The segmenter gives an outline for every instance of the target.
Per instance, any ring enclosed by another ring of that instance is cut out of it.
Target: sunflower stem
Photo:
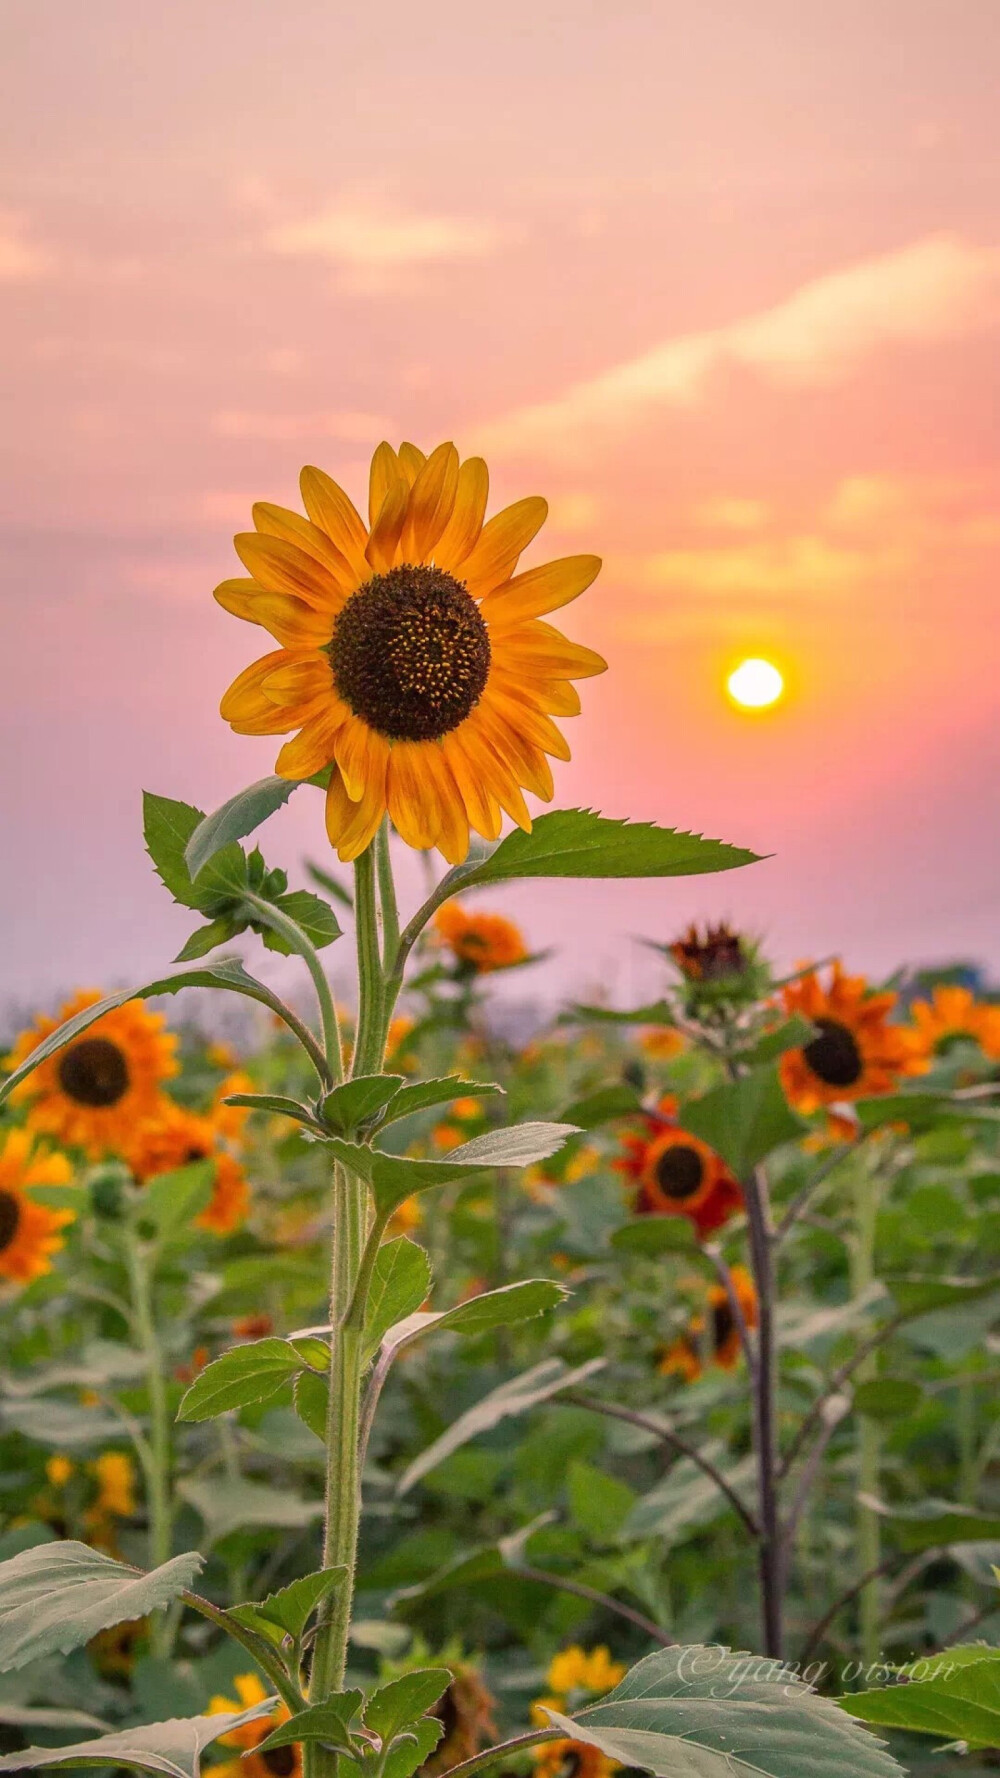
[[[781,1659],[783,1648],[784,1569],[778,1484],[777,1405],[776,1278],[773,1231],[767,1175],[759,1165],[744,1183],[751,1260],[758,1303],[758,1327],[756,1364],[752,1377],[754,1443],[757,1462],[760,1539],[759,1555],[765,1654]]]
[[[148,1254],[133,1232],[126,1235],[125,1250],[138,1341],[145,1360],[150,1422],[149,1440],[144,1442],[148,1457],[144,1463],[149,1521],[149,1558],[151,1567],[158,1567],[169,1560],[172,1552],[173,1520],[171,1497],[172,1448],[170,1415],[163,1355],[157,1335],[152,1303],[151,1274]],[[170,1626],[161,1614],[153,1617],[150,1623],[151,1652],[156,1656],[169,1653]]]
[[[343,1078],[343,1065],[338,1016],[332,992],[317,952],[301,927],[272,903],[247,890],[243,898],[257,913],[260,921],[285,940],[292,951],[304,960],[312,979],[320,1012],[325,1060],[332,1082],[340,1082]]]
[[[389,823],[387,815],[383,820],[375,841],[376,865],[382,925],[382,963],[384,972],[388,972],[393,966],[399,946],[400,929],[389,842]]]
[[[870,1289],[875,1279],[875,1241],[878,1210],[878,1179],[876,1170],[856,1156],[854,1167],[855,1228],[851,1252],[851,1288],[855,1299]],[[876,1420],[860,1414],[856,1423],[858,1494],[874,1496],[878,1491],[881,1461],[881,1438]],[[859,1628],[860,1656],[866,1668],[871,1667],[878,1658],[880,1600],[877,1578],[871,1578],[859,1592]],[[881,1556],[879,1516],[869,1507],[859,1503],[857,1511],[857,1564],[862,1576],[879,1569]],[[873,1349],[855,1369],[856,1383],[870,1381],[877,1375],[879,1366],[878,1352]]]
[[[382,966],[376,881],[375,849],[373,844],[355,861],[355,912],[359,994],[357,1035],[351,1073],[356,1077],[380,1073],[383,1065],[387,1024],[386,1005],[386,981]],[[386,869],[392,871],[387,858]]]

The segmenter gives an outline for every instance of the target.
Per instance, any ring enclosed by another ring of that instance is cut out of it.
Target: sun
[[[764,658],[749,658],[742,661],[730,674],[727,680],[727,690],[732,701],[741,708],[755,710],[770,707],[780,700],[784,693],[785,685],[783,675],[774,664]]]

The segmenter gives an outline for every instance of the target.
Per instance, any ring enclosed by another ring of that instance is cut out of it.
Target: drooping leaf
[[[321,1743],[347,1753],[356,1751],[351,1736],[350,1725],[358,1714],[364,1697],[360,1690],[348,1690],[330,1696],[320,1704],[309,1706],[282,1724],[258,1745],[257,1751],[265,1753],[301,1741]]]
[[[165,1775],[165,1778],[200,1778],[200,1755],[209,1744],[274,1708],[275,1699],[267,1699],[238,1714],[222,1713],[156,1723],[63,1747],[43,1748],[34,1747],[0,1757],[0,1771],[17,1771],[44,1767],[124,1769]]]
[[[214,1545],[234,1530],[246,1528],[304,1529],[322,1515],[322,1501],[303,1499],[288,1490],[236,1477],[213,1476],[203,1478],[187,1477],[178,1484],[178,1492],[202,1517],[208,1542]]]
[[[478,1098],[504,1094],[504,1089],[495,1083],[486,1083],[465,1080],[458,1076],[450,1076],[445,1078],[422,1081],[402,1086],[388,1106],[385,1122],[394,1122],[428,1108],[464,1097]]]
[[[105,1444],[121,1436],[121,1423],[107,1412],[71,1401],[33,1399],[29,1400],[5,1400],[0,1407],[0,1420],[5,1430],[20,1432],[23,1436],[55,1449],[82,1450]]]
[[[224,915],[198,928],[193,932],[177,954],[174,962],[184,962],[197,960],[224,944],[229,943],[242,932],[242,923],[228,915]]]
[[[397,1075],[358,1076],[340,1084],[324,1097],[321,1108],[323,1120],[327,1128],[337,1134],[349,1136],[369,1119],[374,1117],[395,1097],[403,1083],[403,1077]]]
[[[196,811],[198,819],[190,829],[182,853],[187,869],[192,877],[197,875],[207,861],[230,842],[240,840],[253,832],[290,798],[300,783],[275,776],[269,776],[256,782],[235,795],[207,817]],[[158,802],[165,799],[150,799]]]
[[[556,810],[535,819],[530,835],[515,828],[482,863],[462,873],[462,888],[532,877],[620,878],[680,876],[726,870],[758,861],[752,852],[698,835],[660,828],[653,824],[606,818],[589,809]]]
[[[784,1662],[713,1648],[666,1648],[642,1659],[610,1694],[571,1718],[545,1707],[547,1716],[568,1738],[585,1741],[625,1767],[639,1767],[661,1778],[849,1778],[901,1778],[902,1769],[875,1738],[865,1733],[830,1701],[816,1695]]]
[[[280,912],[295,922],[302,930],[315,949],[323,949],[341,935],[342,930],[332,910],[326,902],[310,891],[296,890],[274,897],[273,904]],[[265,947],[283,954],[291,954],[291,947],[281,934],[273,929],[262,934]],[[262,913],[258,917],[266,923],[266,915]]]
[[[310,1617],[328,1595],[343,1585],[348,1571],[337,1565],[300,1578],[262,1601],[229,1607],[229,1615],[253,1629],[272,1626],[279,1638],[289,1634],[297,1643],[301,1638]]]
[[[177,1412],[178,1419],[191,1422],[205,1421],[231,1410],[268,1399],[303,1369],[303,1360],[289,1341],[271,1337],[233,1347],[202,1369],[183,1397]]]
[[[403,1729],[413,1726],[438,1700],[451,1682],[452,1674],[446,1668],[428,1668],[410,1672],[376,1690],[368,1699],[364,1713],[365,1725],[387,1742]]]
[[[370,1354],[377,1349],[388,1330],[396,1323],[414,1313],[427,1298],[431,1283],[430,1259],[424,1249],[406,1237],[399,1237],[382,1244],[376,1257],[366,1312],[364,1339],[366,1353]]]
[[[615,1082],[571,1103],[560,1112],[560,1120],[584,1130],[592,1129],[608,1121],[628,1116],[633,1116],[642,1111],[642,1100],[636,1089],[625,1082]]]
[[[119,1623],[139,1619],[169,1604],[191,1585],[203,1563],[197,1552],[180,1555],[149,1573],[143,1573],[81,1543],[68,1541],[37,1545],[0,1564],[0,1671],[15,1669],[48,1654],[65,1653],[85,1643],[99,1631]]]
[[[986,1513],[960,1504],[931,1498],[911,1505],[890,1504],[870,1495],[863,1495],[858,1498],[892,1527],[894,1537],[905,1551],[916,1551],[975,1541],[1000,1541],[1000,1515]]]
[[[390,1211],[409,1196],[439,1184],[454,1182],[471,1172],[498,1167],[523,1167],[551,1156],[577,1130],[569,1125],[534,1122],[490,1131],[451,1151],[446,1159],[422,1160],[393,1155],[334,1137],[328,1147],[351,1170],[371,1184],[379,1210]]]
[[[776,1066],[755,1069],[740,1079],[720,1085],[701,1097],[685,1102],[680,1115],[681,1126],[704,1141],[718,1153],[738,1178],[745,1179],[756,1165],[781,1144],[797,1139],[804,1131],[805,1125],[790,1109],[782,1089]]]
[[[982,1645],[952,1647],[937,1657],[917,1661],[901,1675],[901,1682],[838,1698],[837,1703],[851,1716],[877,1726],[930,1735],[943,1742],[963,1742],[972,1750],[1000,1747],[1000,1650]]]
[[[471,1338],[502,1326],[510,1326],[545,1313],[554,1308],[570,1294],[566,1287],[554,1281],[535,1279],[525,1280],[471,1297],[454,1307],[435,1316],[435,1331],[452,1331]]]
[[[317,1133],[323,1133],[323,1127],[307,1106],[287,1096],[274,1094],[239,1093],[226,1096],[224,1104],[283,1116],[298,1122]]]
[[[450,1427],[407,1468],[397,1487],[398,1495],[404,1494],[455,1450],[508,1417],[521,1414],[582,1382],[604,1366],[605,1360],[596,1358],[570,1370],[560,1359],[548,1359],[500,1386],[455,1420]]]

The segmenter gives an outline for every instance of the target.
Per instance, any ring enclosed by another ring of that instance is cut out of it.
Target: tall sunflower
[[[65,1156],[34,1147],[30,1132],[22,1128],[10,1129],[0,1147],[0,1277],[23,1285],[51,1270],[51,1255],[63,1246],[60,1230],[75,1219],[71,1209],[52,1209],[33,1201],[29,1194],[31,1186],[67,1184],[71,1178],[71,1169]]]
[[[817,1036],[800,1049],[785,1052],[780,1062],[781,1077],[786,1097],[795,1108],[807,1114],[829,1105],[892,1092],[901,1079],[927,1071],[926,1045],[914,1031],[888,1021],[898,999],[894,992],[871,992],[864,977],[846,976],[838,960],[833,966],[826,987],[814,971],[809,971],[783,989],[784,1008],[791,1015],[801,1015],[816,1027]]]
[[[225,580],[214,595],[227,611],[268,630],[281,646],[244,670],[225,694],[220,711],[238,734],[296,734],[279,751],[275,770],[293,781],[333,765],[326,804],[327,834],[344,862],[366,849],[387,810],[403,840],[416,848],[438,847],[451,864],[465,860],[471,828],[489,840],[499,837],[503,812],[530,831],[523,789],[548,801],[554,792],[547,755],[567,760],[570,751],[551,717],[578,714],[581,705],[572,680],[604,671],[606,662],[541,620],[585,591],[599,572],[600,558],[580,554],[515,574],[520,556],[546,520],[547,503],[539,497],[524,498],[484,523],[489,476],[482,458],[460,459],[452,443],[441,444],[428,456],[408,442],[397,450],[382,442],[371,461],[367,527],[346,494],[320,469],[304,468],[300,485],[307,517],[265,502],[253,506],[254,532],[237,535],[235,549],[252,578]]]
[[[106,1014],[62,1050],[42,1063],[12,1094],[12,1099],[30,1102],[29,1124],[96,1158],[109,1151],[119,1151],[129,1141],[141,1121],[157,1112],[162,1082],[177,1073],[176,1038],[166,1030],[164,1017],[151,1012],[137,999]],[[101,998],[97,991],[83,991],[74,996],[55,1017],[40,1016],[32,1027],[20,1035],[4,1064],[11,1070],[22,1064],[51,1031]]]

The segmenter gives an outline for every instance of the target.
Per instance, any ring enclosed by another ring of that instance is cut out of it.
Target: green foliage
[[[329,1130],[340,1135],[352,1135],[359,1127],[377,1116],[396,1095],[404,1080],[399,1075],[379,1075],[353,1078],[334,1088],[322,1101],[321,1112],[324,1123]]]
[[[187,1391],[178,1408],[178,1419],[194,1422],[208,1420],[226,1412],[268,1399],[306,1367],[301,1353],[288,1340],[266,1338],[232,1348],[204,1368]]]
[[[394,1324],[413,1314],[427,1298],[431,1283],[430,1261],[424,1249],[405,1237],[398,1237],[385,1243],[380,1247],[374,1267],[367,1308],[364,1332],[365,1349],[369,1354],[375,1351]]]
[[[80,1743],[54,1748],[33,1748],[0,1757],[0,1772],[44,1767],[81,1768],[118,1768],[163,1775],[167,1778],[200,1778],[200,1757],[205,1748],[222,1736],[262,1715],[268,1707],[266,1702],[238,1714],[221,1713],[188,1719],[176,1719],[129,1730]]]
[[[515,828],[484,861],[469,868],[459,867],[461,881],[456,887],[473,887],[529,877],[625,878],[695,875],[731,869],[758,861],[754,853],[694,834],[659,828],[655,825],[607,818],[587,809],[556,810],[536,818],[530,834]]]
[[[520,1415],[581,1383],[603,1367],[603,1360],[595,1359],[571,1369],[558,1359],[548,1359],[499,1387],[454,1421],[448,1429],[408,1467],[398,1484],[397,1492],[403,1495],[455,1450],[508,1417]]]
[[[952,1647],[939,1657],[915,1661],[909,1669],[902,1669],[897,1682],[837,1700],[850,1715],[872,1725],[934,1736],[937,1740],[964,1744],[969,1750],[1000,1747],[1000,1650],[974,1645]]]
[[[184,863],[191,876],[196,877],[208,860],[230,843],[248,836],[286,802],[298,787],[297,782],[271,775],[254,783],[234,796],[210,815],[201,817],[189,827],[184,850]]]
[[[321,1570],[295,1581],[262,1601],[230,1607],[229,1614],[240,1622],[279,1643],[287,1635],[296,1643],[300,1642],[308,1622],[325,1598],[343,1586],[347,1577],[345,1568],[339,1566]]]
[[[681,1118],[682,1126],[712,1147],[727,1163],[737,1178],[746,1179],[753,1168],[777,1147],[802,1135],[805,1125],[789,1108],[775,1066],[755,1069],[736,1081],[722,1083],[700,1098],[689,1100],[682,1107]]]
[[[332,1138],[327,1146],[354,1173],[371,1183],[376,1204],[387,1215],[406,1198],[436,1185],[456,1182],[471,1172],[497,1168],[521,1168],[551,1157],[576,1130],[570,1125],[534,1122],[491,1131],[452,1150],[446,1160],[410,1159]]]
[[[48,1543],[25,1550],[0,1565],[0,1671],[16,1669],[55,1652],[67,1653],[109,1626],[137,1619],[168,1605],[192,1584],[203,1563],[198,1553],[181,1554],[146,1575],[76,1541]]]

